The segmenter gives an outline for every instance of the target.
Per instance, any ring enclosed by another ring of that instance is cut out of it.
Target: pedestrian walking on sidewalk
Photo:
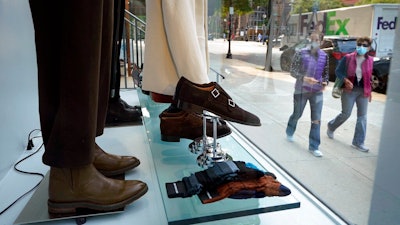
[[[309,134],[309,150],[315,157],[320,157],[324,154],[319,150],[320,140],[321,113],[323,104],[323,90],[328,83],[329,71],[328,55],[323,51],[319,49],[320,41],[320,37],[318,33],[313,33],[310,35],[311,45],[296,52],[291,67],[290,75],[296,78],[295,89],[293,99],[294,105],[292,114],[289,119],[286,130],[287,140],[293,143],[294,139],[293,136],[297,126],[298,121],[302,115],[308,100],[310,104],[311,116],[311,128]]]
[[[353,147],[363,152],[368,152],[369,150],[364,144],[366,135],[368,102],[371,102],[371,92],[372,90],[371,83],[373,64],[373,57],[366,54],[370,50],[371,40],[369,37],[362,37],[357,39],[357,46],[355,51],[344,56],[339,62],[335,72],[338,78],[344,79],[344,90],[341,97],[342,112],[332,120],[328,122],[327,136],[332,139],[334,138],[334,131],[346,121],[350,116],[355,103],[357,107],[357,119],[352,144]]]

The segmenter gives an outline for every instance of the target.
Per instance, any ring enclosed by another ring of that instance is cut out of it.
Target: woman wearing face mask
[[[362,37],[357,39],[357,44],[356,51],[345,56],[340,60],[335,71],[337,77],[344,79],[344,90],[341,97],[342,111],[339,115],[328,123],[328,127],[327,134],[329,138],[334,139],[334,131],[350,117],[354,104],[357,106],[357,120],[354,134],[352,142],[352,146],[358,150],[364,152],[368,152],[369,150],[364,144],[366,134],[368,101],[371,101],[371,93],[372,89],[371,84],[371,80],[373,68],[373,58],[366,53],[370,50],[371,40],[369,37]]]
[[[294,139],[293,136],[297,126],[298,121],[302,115],[307,102],[309,100],[311,112],[311,128],[309,134],[309,150],[315,157],[320,157],[324,154],[319,150],[320,140],[320,130],[321,114],[323,103],[323,90],[328,83],[329,71],[328,55],[323,51],[319,49],[320,41],[320,37],[317,32],[310,34],[311,46],[305,48],[300,50],[296,53],[292,62],[290,74],[296,79],[294,95],[293,96],[294,103],[293,112],[289,119],[286,130],[287,140],[293,143]]]

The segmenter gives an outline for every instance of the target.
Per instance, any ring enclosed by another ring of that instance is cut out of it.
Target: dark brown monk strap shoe
[[[186,112],[182,110],[178,112],[169,112],[165,110],[159,115],[160,119],[161,140],[169,142],[179,142],[180,138],[184,138],[193,140],[203,136],[203,119],[200,115],[190,112]],[[231,130],[224,120],[219,120],[217,126],[217,139],[231,134]],[[213,124],[211,119],[206,119],[206,133],[208,137],[213,137]]]
[[[58,214],[64,214],[75,213],[78,208],[90,209],[100,211],[112,211],[122,208],[136,200],[145,194],[148,189],[146,183],[136,180],[119,180],[108,178],[99,173],[91,163],[90,165],[77,168],[62,168],[50,167],[49,191],[48,208],[49,213]]]
[[[125,173],[127,171],[132,169],[136,167],[140,164],[140,160],[135,157],[131,156],[121,156],[110,154],[104,151],[96,144],[95,143],[94,160],[93,165],[94,165],[96,169],[104,175],[107,176],[113,176]]]
[[[192,111],[201,114],[203,110],[206,110],[217,115],[226,120],[252,126],[261,126],[260,119],[255,115],[240,108],[233,100],[223,89],[217,82],[211,82],[207,84],[196,84],[183,77],[181,77],[177,85],[174,99],[177,103],[178,107],[186,111]]]

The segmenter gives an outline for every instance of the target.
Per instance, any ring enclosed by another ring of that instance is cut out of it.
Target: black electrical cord
[[[30,150],[34,147],[33,142],[33,138],[37,138],[35,137],[31,138],[32,133],[35,131],[40,131],[40,129],[35,129],[31,131],[28,135],[28,141],[27,148],[25,149]]]
[[[0,216],[1,215],[14,205],[17,202],[22,198],[35,189],[40,184],[44,177],[44,174],[39,173],[35,172],[30,172],[21,170],[17,168],[18,165],[25,160],[38,153],[42,148],[44,144],[42,143],[35,152],[34,152],[20,160],[16,163],[14,165],[14,169],[19,172],[22,173],[32,175],[36,175],[41,177],[41,180],[32,188],[19,197],[12,203],[3,210],[0,212]],[[40,131],[40,129],[35,129],[31,131],[28,136],[28,145],[27,150],[30,150],[32,149],[33,145],[33,139],[35,138],[39,138],[42,136],[37,136],[31,137],[31,136],[34,131]],[[29,149],[28,148],[30,144],[31,146],[31,148]]]

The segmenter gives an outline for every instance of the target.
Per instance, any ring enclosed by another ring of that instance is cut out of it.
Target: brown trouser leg
[[[42,133],[45,146],[45,152],[43,156],[43,162],[49,166],[60,167],[77,167],[92,163],[95,138],[103,133],[109,93],[109,75],[111,59],[112,18],[113,6],[112,0],[65,0],[60,3],[61,7],[54,7],[54,3],[43,0],[31,0],[30,4],[35,31],[38,71],[39,99],[39,110]]]
[[[111,73],[110,90],[111,88],[110,99],[112,101],[118,101],[120,97],[120,82],[121,78],[120,63],[120,59],[119,61],[120,55],[121,44],[122,38],[124,25],[125,7],[125,0],[114,0],[114,18],[113,37],[112,56]]]

